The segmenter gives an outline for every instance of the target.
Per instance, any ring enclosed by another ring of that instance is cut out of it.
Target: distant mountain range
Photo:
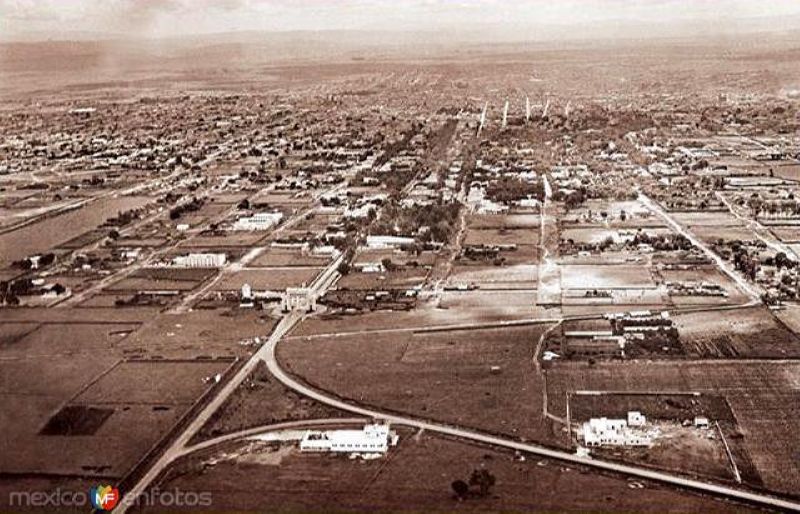
[[[800,31],[800,15],[775,17],[736,18],[720,13],[720,17],[698,19],[684,18],[668,23],[642,22],[625,19],[590,23],[531,25],[511,22],[500,25],[461,25],[436,31],[395,31],[353,30],[265,32],[259,31],[248,31],[202,34],[161,38],[172,41],[215,43],[291,43],[304,42],[347,45],[385,46],[432,45],[468,43],[572,41],[608,39],[703,38],[734,37],[755,34],[769,34],[784,35]],[[140,38],[136,34],[75,31],[66,29],[57,33],[25,32],[0,34],[0,42],[86,41],[131,40],[154,40],[154,38]]]
[[[779,51],[788,58],[795,58],[800,47],[800,16],[780,18],[722,19],[717,23],[701,20],[662,26],[625,22],[582,25],[537,27],[532,29],[510,25],[502,31],[486,27],[462,27],[458,32],[360,31],[298,31],[276,32],[245,31],[207,34],[157,39],[133,37],[129,35],[64,31],[45,40],[40,32],[18,35],[0,44],[0,70],[12,72],[41,71],[85,71],[117,69],[132,69],[157,65],[184,69],[195,68],[211,69],[309,61],[434,58],[475,54],[535,51],[545,48],[597,49],[607,45],[714,45],[759,52]]]

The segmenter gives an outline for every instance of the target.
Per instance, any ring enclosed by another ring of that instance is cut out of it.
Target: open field
[[[47,323],[39,325],[35,330],[27,331],[31,324],[11,325],[18,330],[27,330],[26,334],[2,346],[2,356],[30,359],[57,355],[68,356],[86,354],[101,353],[116,347],[135,330],[139,328],[140,324],[96,323]],[[7,330],[3,323],[3,333]]]
[[[491,314],[504,311],[508,312],[509,316],[515,315],[521,318],[533,316],[536,299],[536,290],[488,290],[482,288],[474,291],[449,291],[444,293],[439,304],[440,308],[456,310],[464,312],[473,312],[477,315],[484,314]]]
[[[468,226],[472,229],[525,229],[530,231],[534,231],[538,229],[540,225],[540,216],[537,214],[505,214],[501,215],[491,214],[471,214],[468,219]],[[526,233],[526,237],[536,237],[529,233]]]
[[[251,267],[289,267],[293,266],[306,267],[324,266],[331,260],[327,257],[321,256],[307,255],[297,250],[291,249],[286,249],[270,248],[250,263]]]
[[[178,280],[167,278],[143,278],[129,277],[123,279],[108,286],[103,290],[109,292],[132,292],[134,293],[142,291],[168,291],[187,292],[193,290],[199,285],[200,281],[182,280]]]
[[[197,442],[222,435],[254,427],[286,421],[309,419],[323,419],[340,417],[347,414],[303,397],[283,386],[267,370],[263,362],[251,374],[248,378],[226,402],[222,407],[203,427],[192,442]]]
[[[477,286],[481,289],[536,289],[538,282],[538,266],[534,265],[488,266],[464,265],[459,264],[454,266],[448,281],[451,285],[472,284]]]
[[[6,436],[16,441],[14,447],[5,447],[2,471],[10,473],[75,475],[80,476],[120,477],[129,470],[148,449],[173,426],[184,412],[209,387],[202,380],[210,374],[225,372],[231,362],[180,362],[158,361],[115,363],[101,358],[63,360],[63,366],[51,366],[45,373],[30,366],[34,361],[12,361],[2,365],[4,378],[2,420]],[[50,387],[36,387],[34,383],[45,381],[54,385]],[[33,452],[30,448],[39,448],[42,452]]]
[[[568,289],[642,289],[655,287],[651,271],[645,266],[621,265],[564,265],[561,270],[561,288]]]
[[[259,311],[225,310],[212,310],[204,309],[179,314],[173,313],[155,318],[129,337],[122,348],[126,355],[162,358],[198,358],[243,356],[250,352],[250,347],[239,344],[245,341],[252,342],[254,337],[266,338],[278,321]]]
[[[428,275],[428,270],[422,267],[408,267],[397,270],[378,273],[364,273],[353,271],[340,279],[336,286],[342,289],[371,290],[398,289],[411,289],[423,283]]]
[[[682,344],[688,353],[702,357],[715,358],[800,358],[800,338],[785,325],[774,317],[771,312],[761,306],[752,308],[718,312],[711,316],[704,312],[678,314],[673,317],[673,321],[678,329]]]
[[[342,397],[380,408],[507,435],[516,438],[533,438],[544,441],[552,439],[552,428],[541,417],[541,380],[533,370],[533,352],[540,334],[548,327],[543,325],[530,327],[425,333],[390,333],[307,339],[297,338],[280,343],[277,356],[288,370],[310,384]]]
[[[741,221],[737,219],[734,215],[726,211],[717,211],[713,212],[678,212],[672,213],[672,217],[681,225],[691,227],[695,230],[699,227],[735,227],[742,226]]]
[[[231,273],[225,276],[212,288],[216,291],[239,291],[244,284],[248,284],[256,291],[282,291],[289,287],[298,287],[310,284],[323,268],[313,267],[307,268],[293,267],[279,267],[273,268],[247,269]]]
[[[539,232],[538,227],[526,229],[491,228],[473,229],[471,228],[467,230],[464,242],[465,246],[480,245],[537,245],[539,241]]]
[[[391,260],[394,264],[426,267],[431,266],[437,261],[437,252],[431,251],[423,251],[419,254],[413,253],[408,253],[391,249],[381,249],[359,248],[354,258],[353,264],[357,266],[360,264],[381,263],[385,258]]]

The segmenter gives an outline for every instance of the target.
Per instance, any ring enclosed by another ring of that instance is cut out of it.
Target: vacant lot
[[[756,236],[750,228],[743,226],[694,226],[690,229],[697,237],[708,243],[717,243],[721,240],[726,243],[734,241],[751,241],[756,240]]]
[[[469,216],[468,221],[468,227],[474,229],[533,229],[538,231],[541,223],[539,214],[474,214]]]
[[[145,268],[132,272],[130,277],[135,278],[142,278],[156,280],[170,280],[196,282],[204,281],[214,274],[216,270],[210,269],[174,268],[168,268],[160,267],[158,268]]]
[[[404,265],[431,266],[437,261],[437,253],[434,251],[423,251],[418,254],[415,252],[406,252],[398,250],[388,249],[373,249],[365,247],[361,247],[357,251],[353,261],[353,265],[376,263],[380,263],[385,259],[391,260],[393,264]]]
[[[534,314],[534,306],[537,298],[535,290],[488,290],[481,289],[472,291],[448,291],[444,293],[439,306],[446,309],[456,309],[460,311],[472,311],[477,314],[488,315],[506,313],[510,316],[516,315],[520,318],[531,318]]]
[[[269,248],[255,259],[249,265],[253,267],[292,267],[296,266],[303,267],[315,266],[319,267],[324,266],[330,261],[329,257],[305,254],[299,250],[291,249]]]
[[[774,317],[770,311],[762,307],[750,308],[716,312],[712,315],[700,312],[674,315],[673,319],[687,353],[703,357],[795,358],[800,356],[800,339],[781,322]]]
[[[676,212],[671,215],[680,225],[695,227],[726,227],[741,226],[742,224],[734,215],[727,211],[716,211],[712,212]]]
[[[341,278],[337,284],[338,288],[345,289],[367,290],[398,289],[410,289],[416,286],[423,284],[428,274],[428,269],[421,267],[405,267],[397,270],[380,273],[363,273],[356,271],[352,271],[347,275]]]
[[[19,473],[46,473],[87,476],[122,477],[153,444],[169,430],[196,399],[211,386],[202,379],[227,370],[231,361],[158,361],[111,363],[97,359],[76,359],[69,360],[67,366],[40,372],[16,362],[14,368],[2,370],[3,377],[10,382],[4,385],[3,408],[0,417],[6,435],[16,442],[4,448],[3,471]],[[38,383],[44,376],[53,381],[51,388]],[[85,362],[84,370],[79,368],[80,362]]]
[[[537,227],[529,229],[508,229],[504,228],[494,229],[468,229],[464,241],[464,245],[468,246],[479,245],[509,245],[513,244],[520,245],[538,245],[540,231]]]
[[[541,381],[534,371],[532,360],[535,347],[545,325],[501,329],[467,330],[435,333],[405,332],[308,339],[298,338],[282,342],[278,348],[279,359],[292,372],[310,384],[338,395],[381,408],[522,438],[552,439],[550,424],[541,420]]]
[[[561,288],[566,289],[605,289],[628,288],[655,288],[651,271],[645,266],[621,265],[566,265],[561,267]]]
[[[274,268],[246,269],[225,275],[214,287],[214,291],[238,291],[244,284],[248,284],[256,291],[282,291],[289,287],[298,287],[311,283],[323,268],[311,267],[306,268],[292,267],[276,267]]]
[[[32,359],[58,355],[64,356],[102,352],[114,347],[121,342],[132,332],[138,328],[140,324],[94,323],[45,323],[4,346],[3,355],[7,357],[13,356]]]
[[[773,167],[775,176],[795,181],[800,181],[800,164],[781,164]]]
[[[118,281],[104,288],[104,291],[111,292],[130,292],[134,293],[144,291],[171,291],[186,292],[190,291],[199,285],[201,281],[168,278],[168,274],[164,273],[162,277],[152,278],[131,276]],[[217,270],[204,270],[213,274]]]
[[[203,309],[179,314],[174,313],[156,318],[126,339],[120,348],[128,355],[178,359],[202,357],[228,357],[248,355],[251,348],[240,343],[257,337],[266,338],[278,321],[252,309],[216,310]]]
[[[192,442],[197,442],[221,435],[263,425],[286,421],[309,419],[323,419],[341,417],[347,414],[304,397],[286,388],[271,375],[263,361],[236,390],[202,428]]]
[[[99,409],[111,412],[100,428],[92,434],[96,439],[87,442],[95,444],[102,440],[110,449],[92,458],[93,466],[108,466],[108,472],[124,473],[161,437],[169,430],[201,395],[213,386],[212,376],[225,374],[231,367],[231,361],[133,361],[121,363],[89,387],[72,401],[72,405],[90,409]],[[81,460],[86,461],[88,457],[80,453]]]
[[[0,347],[4,350],[9,346],[17,342],[38,328],[38,324],[34,322],[28,323],[6,323],[0,324]]]
[[[538,265],[493,266],[455,265],[447,282],[452,285],[467,284],[477,285],[480,289],[536,289],[538,282]]]
[[[224,372],[229,363],[218,361],[140,361],[134,360],[121,363],[72,400],[79,404],[126,403],[169,405],[177,405],[192,402],[207,386],[203,379],[212,377],[218,373]]]

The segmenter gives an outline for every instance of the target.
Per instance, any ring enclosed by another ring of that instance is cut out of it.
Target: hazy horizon
[[[163,38],[253,31],[276,32],[311,31],[376,31],[433,33],[442,38],[468,36],[473,39],[529,40],[568,39],[587,37],[632,37],[733,34],[749,31],[779,31],[800,28],[800,3],[795,0],[773,0],[762,2],[739,0],[570,0],[556,3],[539,0],[462,0],[458,2],[435,0],[347,0],[334,3],[320,0],[117,0],[102,2],[87,0],[0,0],[0,37],[6,40],[22,40],[106,37],[139,38]]]

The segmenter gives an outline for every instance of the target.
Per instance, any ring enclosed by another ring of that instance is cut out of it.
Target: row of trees
[[[55,254],[51,253],[47,253],[40,256],[37,264],[39,268],[44,268],[48,267],[54,263],[56,258]],[[19,260],[12,263],[13,267],[25,270],[29,270],[33,268],[33,260],[29,257],[24,259]]]
[[[458,201],[431,205],[424,208],[408,207],[402,207],[395,203],[391,203],[385,206],[382,215],[375,222],[371,228],[371,232],[375,234],[391,234],[418,235],[418,239],[422,242],[446,242],[451,238],[459,223],[459,214],[462,206]],[[428,232],[420,233],[421,227],[429,227]]]
[[[486,190],[486,196],[491,200],[500,203],[510,204],[531,197],[541,201],[544,197],[544,186],[543,181],[529,182],[515,176],[510,176],[506,175],[490,183]]]
[[[193,212],[199,210],[204,204],[206,200],[194,197],[191,201],[177,206],[170,210],[170,219],[175,220],[179,219],[184,213],[189,212]]]

